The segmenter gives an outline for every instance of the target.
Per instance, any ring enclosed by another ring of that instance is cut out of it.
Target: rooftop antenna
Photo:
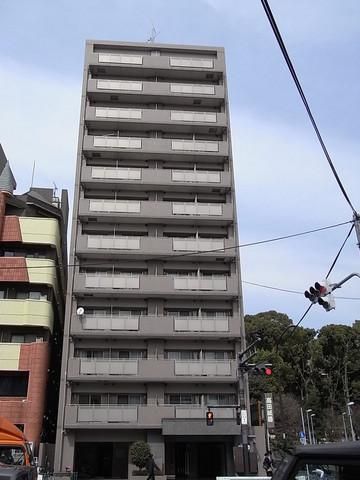
[[[53,196],[55,197],[57,196],[57,192],[58,188],[55,182],[53,181],[54,190],[53,192]]]
[[[36,163],[34,159],[33,165],[32,172],[31,182],[30,189],[32,189],[34,180],[35,170]]]
[[[149,38],[148,37],[147,42],[151,43],[155,43],[154,42],[156,38],[160,33],[161,32],[157,31],[153,23],[152,22],[152,27]]]

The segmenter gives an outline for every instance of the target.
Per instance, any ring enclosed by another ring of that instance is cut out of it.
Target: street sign
[[[272,394],[270,393],[266,393],[264,394],[265,400],[265,411],[267,426],[269,428],[274,428],[274,418],[273,409]]]
[[[247,411],[246,409],[242,410],[241,411],[241,423],[242,425],[246,425],[248,424]]]
[[[306,436],[304,432],[302,431],[300,431],[299,434],[300,443],[303,445],[306,445]]]

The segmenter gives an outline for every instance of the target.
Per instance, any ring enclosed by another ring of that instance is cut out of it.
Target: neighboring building
[[[0,415],[4,416],[21,428],[32,443],[36,455],[40,442],[54,442],[54,434],[56,419],[66,284],[66,235],[68,208],[67,191],[62,191],[61,200],[55,196],[52,189],[34,188],[22,195],[13,195],[16,184],[3,150],[0,145]]]
[[[157,463],[168,476],[202,478],[234,472],[232,447],[242,441],[232,405],[237,404],[240,396],[236,360],[244,334],[239,260],[236,218],[233,165],[231,149],[224,54],[223,48],[166,45],[146,43],[98,42],[87,41],[76,175],[70,263],[77,266],[70,270],[65,328],[55,467],[58,472],[70,467],[85,477],[131,478],[134,468],[128,461],[128,445],[141,438],[150,444]],[[206,405],[230,406],[214,410],[214,426],[205,426]]]

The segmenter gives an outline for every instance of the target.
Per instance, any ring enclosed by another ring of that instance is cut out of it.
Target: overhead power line
[[[287,293],[299,295],[303,296],[305,292],[297,290],[293,290],[277,287],[264,284],[242,280],[242,283],[258,287],[277,291]],[[360,301],[360,297],[351,297],[337,296],[334,298],[344,300],[355,300]]]
[[[196,255],[210,253],[220,253],[228,250],[253,246],[274,242],[288,239],[302,236],[334,228],[348,224],[353,224],[353,220],[343,222],[301,232],[258,241],[234,245],[222,248],[202,251],[195,251],[163,256],[157,256],[155,260],[160,260],[175,259],[181,257],[190,257]],[[10,269],[34,269],[49,268],[49,266],[40,265],[40,266],[14,266]],[[86,267],[99,266],[107,266],[103,259],[97,263],[87,263]],[[65,267],[75,267],[79,264],[70,264]],[[0,270],[9,269],[9,267],[0,266]],[[64,267],[61,263],[56,267],[60,268]]]
[[[301,98],[320,144],[326,158],[333,174],[342,193],[354,214],[358,217],[358,215],[342,183],[337,172],[332,160],[321,135],[308,103],[297,75],[282,38],[267,0],[261,0],[261,2],[272,29],[285,60]]]

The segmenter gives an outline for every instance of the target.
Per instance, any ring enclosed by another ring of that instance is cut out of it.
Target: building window
[[[29,372],[12,371],[10,372],[0,372],[0,396],[21,397],[26,397],[27,395],[28,386]]]
[[[164,352],[164,355],[165,359],[178,360],[199,360],[200,358],[200,353],[199,351],[191,350],[181,350],[179,351],[169,350]]]
[[[197,394],[185,393],[172,393],[170,394],[166,394],[165,397],[165,404],[178,405],[201,405],[201,395]]]
[[[214,394],[209,394],[205,395],[205,403],[209,405],[236,405],[237,403],[236,399],[236,395],[231,393],[218,393]]]

